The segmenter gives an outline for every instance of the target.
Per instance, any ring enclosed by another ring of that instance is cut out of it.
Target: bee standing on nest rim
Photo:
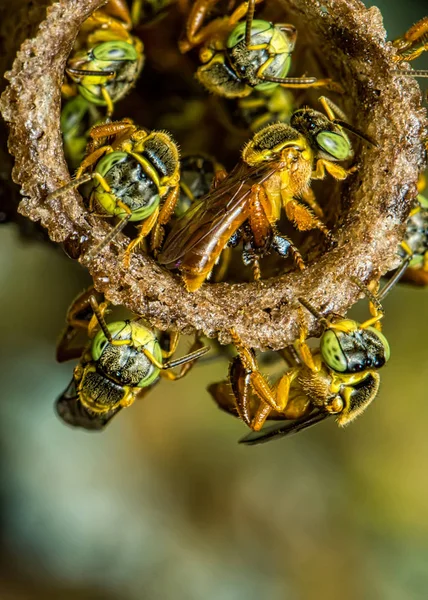
[[[291,55],[295,46],[297,35],[296,27],[289,24],[276,24],[254,18],[255,5],[264,0],[250,0],[239,5],[230,16],[219,17],[204,25],[207,14],[219,0],[196,0],[189,14],[186,25],[185,36],[179,43],[180,50],[185,53],[195,46],[202,45],[200,52],[201,65],[196,72],[197,78],[208,90],[223,97],[232,98],[248,96],[254,90],[270,93],[278,86],[293,88],[314,88],[325,87],[332,91],[343,92],[342,87],[328,79],[318,80],[314,77],[287,77],[291,64]],[[239,22],[245,17],[245,22]]]
[[[63,85],[62,92],[65,97],[75,96],[77,92],[87,100],[93,104],[107,107],[107,117],[112,115],[115,103],[128,93],[135,83],[142,69],[144,62],[144,48],[142,42],[136,37],[130,34],[132,23],[125,0],[110,0],[107,5],[94,12],[83,24],[72,52],[67,62],[66,73],[71,81]]]
[[[335,163],[349,159],[354,155],[349,139],[342,129],[346,128],[373,144],[372,140],[346,123],[342,112],[326,98],[322,96],[321,102],[328,116],[309,108],[297,110],[291,117],[290,124],[278,123],[267,126],[257,133],[244,147],[241,160],[230,173],[206,196],[197,201],[173,226],[158,257],[160,263],[171,269],[179,268],[188,291],[196,291],[208,276],[227,245],[237,245],[242,239],[244,243],[243,259],[245,263],[253,265],[255,278],[260,279],[259,258],[273,250],[286,257],[290,250],[299,268],[304,268],[303,259],[291,240],[277,231],[276,225],[283,207],[288,218],[301,232],[317,228],[330,238],[330,233],[321,219],[323,213],[309,187],[312,179],[321,179],[325,177],[326,171],[336,179],[343,180],[356,169],[347,170]],[[337,112],[341,118],[336,118]]]
[[[59,416],[68,424],[94,430],[103,429],[107,424],[122,408],[130,406],[142,391],[147,392],[161,376],[173,381],[179,379],[187,373],[197,359],[208,351],[209,347],[201,347],[198,338],[195,342],[193,351],[179,359],[164,361],[173,355],[177,347],[179,335],[174,333],[169,336],[169,350],[163,350],[153,330],[147,325],[138,320],[106,323],[104,316],[108,305],[105,301],[98,305],[94,291],[90,289],[78,297],[69,308],[67,315],[67,327],[57,347],[57,360],[61,362],[80,357],[80,361],[74,370],[73,379],[62,395],[58,398],[56,406]],[[89,344],[84,348],[72,348],[71,343],[79,331],[84,331],[89,336]],[[170,370],[178,366],[183,366],[178,374]]]
[[[53,198],[85,183],[92,182],[88,194],[89,208],[92,212],[95,206],[101,208],[107,216],[120,218],[118,223],[100,244],[86,256],[86,260],[91,260],[122,230],[129,221],[141,223],[138,236],[130,243],[125,253],[125,264],[129,265],[131,253],[135,248],[152,231],[151,248],[155,253],[163,239],[163,227],[171,218],[179,195],[180,167],[178,147],[168,133],[160,131],[148,131],[135,125],[128,118],[121,121],[108,123],[93,127],[90,133],[91,142],[88,147],[88,152],[80,166],[73,181],[49,195],[48,200]]]
[[[354,283],[360,287],[370,301],[371,318],[362,323],[334,314],[323,316],[305,300],[299,297],[299,301],[324,327],[318,350],[312,351],[307,344],[307,331],[302,307],[300,311],[300,331],[299,338],[287,353],[287,358],[293,365],[272,388],[259,370],[254,352],[243,345],[236,331],[232,329],[232,335],[238,354],[231,362],[229,374],[230,382],[226,381],[210,385],[209,391],[220,408],[239,417],[254,431],[240,441],[246,444],[256,444],[298,432],[319,422],[330,416],[335,416],[338,426],[346,426],[364,411],[375,398],[379,389],[380,377],[377,371],[388,361],[390,354],[389,343],[381,331],[380,320],[384,315],[380,302],[399,279],[407,266],[406,261],[376,298],[359,280],[353,279]],[[267,418],[288,421],[260,429]]]

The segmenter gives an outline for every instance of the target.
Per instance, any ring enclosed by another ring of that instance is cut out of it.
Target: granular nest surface
[[[341,210],[334,231],[335,243],[316,254],[303,272],[295,271],[257,282],[204,284],[196,293],[187,292],[178,276],[167,271],[142,252],[134,253],[128,270],[120,257],[130,240],[120,235],[87,265],[96,286],[110,300],[144,316],[161,329],[171,328],[186,333],[196,330],[223,343],[230,342],[230,327],[235,327],[245,344],[255,348],[279,349],[292,342],[297,334],[299,297],[304,297],[322,312],[343,313],[362,296],[360,290],[349,278],[355,275],[365,282],[377,279],[398,264],[397,247],[403,235],[405,222],[417,193],[416,183],[425,161],[424,140],[427,136],[427,117],[418,85],[413,78],[397,74],[393,46],[387,42],[380,12],[375,8],[368,9],[358,0],[282,0],[275,6],[278,14],[286,14],[316,49],[329,73],[344,86],[343,107],[352,117],[352,123],[378,141],[378,147],[361,144],[356,155],[358,170],[339,186],[336,201]],[[19,210],[29,218],[42,224],[53,241],[63,244],[68,254],[85,264],[85,255],[100,243],[112,225],[90,214],[76,190],[47,201],[46,196],[71,179],[64,160],[59,123],[61,103],[61,89],[66,61],[81,24],[93,11],[104,3],[97,0],[64,0],[53,4],[35,36],[23,44],[7,77],[9,84],[1,99],[1,111],[10,128],[9,149],[15,160],[13,178],[21,187],[23,197]],[[309,334],[317,334],[317,323],[308,316]]]

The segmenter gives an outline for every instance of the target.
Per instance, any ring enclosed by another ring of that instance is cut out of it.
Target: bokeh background
[[[344,431],[329,421],[300,435],[262,446],[242,447],[235,442],[246,432],[243,425],[217,410],[205,389],[208,383],[224,378],[227,368],[227,358],[196,366],[191,376],[175,383],[162,382],[142,401],[122,412],[103,433],[90,433],[65,427],[54,414],[53,401],[70,381],[73,365],[55,363],[55,346],[69,302],[89,284],[85,271],[52,245],[22,238],[14,224],[3,224],[0,230],[0,289],[1,327],[0,418],[1,536],[0,599],[5,600],[52,598],[124,600],[203,600],[362,599],[412,600],[428,598],[428,431],[427,291],[399,285],[385,302],[385,331],[392,346],[392,358],[382,373],[381,393],[365,415]],[[382,10],[390,39],[397,36],[424,15],[425,1],[384,0],[376,3]],[[367,307],[362,303],[353,314],[363,317]]]

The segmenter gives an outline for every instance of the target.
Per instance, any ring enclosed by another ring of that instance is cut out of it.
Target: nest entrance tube
[[[426,110],[422,108],[421,93],[415,79],[397,74],[392,45],[387,42],[379,9],[366,7],[357,0],[280,0],[276,9],[286,11],[290,21],[310,32],[311,39],[328,65],[329,74],[345,88],[344,104],[353,124],[378,141],[378,148],[362,145],[356,156],[360,168],[340,188],[341,215],[334,233],[338,245],[308,264],[306,270],[247,284],[207,284],[195,293],[187,293],[179,277],[161,268],[151,257],[135,252],[128,270],[119,258],[129,241],[120,235],[88,265],[96,287],[109,300],[147,318],[156,327],[189,333],[196,330],[223,343],[230,342],[230,327],[234,327],[245,344],[254,348],[279,349],[291,343],[297,336],[298,297],[304,297],[321,312],[344,313],[361,295],[359,288],[351,282],[350,275],[366,281],[377,278],[398,264],[397,247],[403,235],[405,222],[417,193],[416,183],[425,161],[424,139],[428,138]],[[106,3],[99,0],[61,0],[49,8],[36,36],[23,44],[7,77],[9,84],[1,99],[1,111],[10,128],[9,149],[15,160],[13,179],[22,189],[21,213],[42,224],[53,241],[63,243],[69,254],[79,258],[98,246],[111,228],[111,224],[88,213],[78,192],[74,190],[47,202],[47,195],[71,180],[63,155],[60,127],[61,89],[66,61],[81,24],[96,9]],[[309,334],[317,333],[317,325],[314,319],[309,326]]]

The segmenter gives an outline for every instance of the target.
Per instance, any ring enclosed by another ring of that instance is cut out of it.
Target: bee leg
[[[260,260],[256,253],[254,255],[252,263],[253,271],[253,275],[254,281],[259,281],[261,278]]]
[[[364,329],[373,326],[380,331],[381,329],[381,324],[378,322],[384,317],[384,311],[382,306],[379,300],[376,295],[377,290],[379,286],[379,282],[375,281],[372,286],[375,290],[375,293],[358,278],[356,277],[349,277],[352,281],[365,295],[369,301],[369,307],[370,313],[372,317],[361,324],[359,328]]]
[[[82,176],[83,173],[92,166],[97,163],[98,160],[104,155],[113,152],[113,148],[108,145],[96,149],[89,154],[84,158],[75,175],[76,179]]]
[[[168,342],[168,349],[161,348],[162,358],[166,359],[171,357],[175,352],[179,343],[180,335],[178,331],[171,332],[165,333],[165,337],[167,338]]]
[[[286,411],[288,404],[290,389],[292,383],[299,373],[299,368],[292,368],[283,375],[275,387],[275,391],[278,405],[282,405],[282,409],[280,412]],[[268,404],[261,403],[250,425],[251,428],[255,431],[259,431],[273,409]]]
[[[139,229],[139,232],[136,238],[131,241],[126,250],[124,254],[123,260],[125,268],[129,268],[130,264],[131,254],[134,250],[144,239],[151,231],[155,225],[159,214],[159,206],[152,214],[143,221]]]
[[[302,198],[305,202],[318,217],[322,219],[324,216],[323,210],[316,200],[315,195],[312,189],[308,188],[302,195]]]
[[[251,429],[255,431],[259,431],[263,426],[265,422],[272,410],[268,404],[261,402],[253,418],[249,424],[248,424]]]
[[[311,350],[308,345],[306,341],[308,335],[308,331],[305,320],[303,310],[300,306],[298,313],[299,331],[299,339],[295,343],[298,353],[300,357],[304,363],[311,371],[315,372],[319,370],[315,364],[313,356]]]
[[[90,131],[90,137],[94,140],[98,140],[102,138],[114,136],[118,134],[124,134],[125,132],[130,136],[135,131],[136,127],[133,123],[131,119],[122,119],[121,121],[104,123],[97,125],[93,126]]]
[[[347,170],[340,166],[328,160],[324,159],[318,159],[316,165],[316,169],[312,172],[311,179],[324,179],[326,175],[326,171],[337,180],[343,180],[347,178],[351,174],[357,171],[357,166],[352,167]]]
[[[226,34],[241,20],[254,5],[264,1],[265,0],[250,0],[239,5],[230,16],[216,18],[204,27],[201,27],[209,12],[215,5],[219,3],[219,0],[197,0],[194,4],[187,20],[186,27],[186,35],[187,39],[180,39],[179,44],[180,52],[185,53],[195,46],[206,42],[211,38],[220,38],[223,31]]]
[[[114,105],[111,97],[106,88],[102,84],[101,89],[101,93],[102,95],[107,108],[106,117],[108,119],[110,119],[114,111]]]
[[[115,18],[120,19],[122,27],[131,28],[133,23],[132,22],[128,7],[125,0],[109,0],[107,7],[110,14]],[[135,4],[141,4],[141,0],[134,0],[132,6],[132,10]]]
[[[185,38],[180,39],[178,45],[181,53],[185,53],[194,47],[205,42],[219,30],[219,22],[224,25],[224,19],[215,19],[203,28],[203,24],[207,16],[214,6],[219,3],[219,0],[196,0],[193,5],[187,19],[185,29]]]
[[[132,405],[134,402],[136,398],[136,393],[137,395],[136,389],[139,391],[138,388],[130,388],[132,389],[127,390],[124,397],[120,400],[119,406],[126,408]]]
[[[242,343],[239,336],[233,327],[230,332],[234,343],[245,370],[249,376],[250,383],[252,388],[259,398],[273,409],[279,412],[283,412],[287,398],[277,398],[274,391],[259,370],[257,362],[254,355],[251,350],[245,347]]]
[[[295,199],[292,199],[286,202],[285,209],[286,215],[289,220],[295,224],[300,231],[305,231],[313,229],[318,229],[323,232],[326,237],[330,238],[333,236],[326,226],[311,210],[311,209]]]
[[[242,260],[245,266],[251,266],[253,271],[253,277],[255,281],[259,281],[261,277],[261,273],[259,257],[251,246],[250,242],[246,242],[243,249],[242,254]]]
[[[155,225],[152,232],[151,247],[155,257],[161,246],[163,240],[164,234],[163,226],[167,224],[171,218],[174,212],[179,196],[180,190],[180,186],[176,185],[170,192],[166,198],[161,208]]]

